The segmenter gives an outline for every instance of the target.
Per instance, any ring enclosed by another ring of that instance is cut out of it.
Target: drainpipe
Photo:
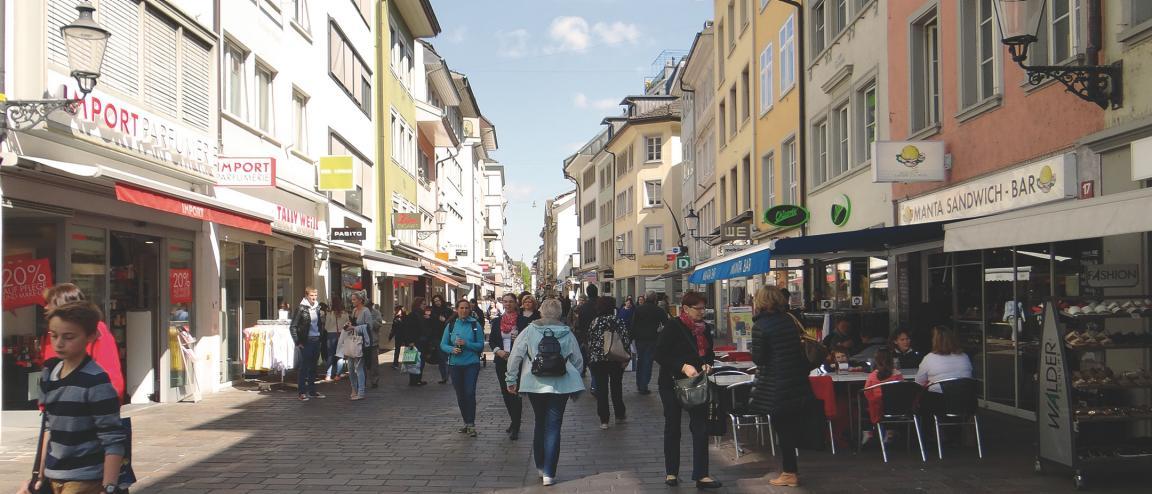
[[[799,98],[797,144],[797,151],[796,155],[799,178],[798,184],[799,194],[799,205],[806,206],[807,202],[807,165],[806,97],[807,87],[804,67],[806,55],[806,47],[804,6],[799,0],[780,0],[783,2],[794,7],[796,11],[796,34],[794,38],[797,46],[796,71],[797,97]],[[810,271],[806,276],[807,292],[810,297],[814,294],[815,286],[815,273],[810,263],[806,263],[806,271]],[[807,235],[807,225],[801,225],[801,236]]]
[[[1087,42],[1085,49],[1085,65],[1099,65],[1100,52],[1102,48],[1102,25],[1101,4],[1100,0],[1087,0]]]
[[[608,150],[606,145],[604,152],[612,155],[612,168],[610,176],[614,176],[616,171],[617,157],[616,153]],[[610,237],[611,246],[615,247],[615,238],[617,234],[615,228],[614,211],[607,212],[612,216],[612,233]],[[616,182],[615,178],[612,178],[612,197],[614,201],[616,194]],[[618,281],[615,281],[615,272],[614,268],[615,260],[614,254],[612,254],[612,264],[614,279],[614,283],[616,283],[618,289]],[[613,132],[610,127],[609,136],[609,141],[611,141]],[[615,249],[610,249],[610,253],[614,253]],[[604,295],[603,290],[601,290],[600,296]],[[618,293],[620,290],[614,290]]]

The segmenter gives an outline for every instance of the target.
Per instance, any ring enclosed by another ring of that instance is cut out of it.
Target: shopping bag
[[[400,363],[406,364],[410,364],[418,362],[420,353],[416,348],[412,347],[405,347],[401,352],[400,359]]]

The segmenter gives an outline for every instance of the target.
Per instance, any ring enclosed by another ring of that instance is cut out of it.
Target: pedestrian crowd
[[[691,438],[692,480],[701,490],[723,486],[709,472],[708,439],[719,426],[714,398],[699,399],[699,384],[718,365],[714,327],[707,321],[708,301],[702,293],[687,292],[676,307],[669,307],[663,295],[651,292],[617,305],[615,297],[599,295],[596,286],[588,286],[575,305],[567,297],[538,300],[530,293],[506,294],[485,310],[473,299],[448,304],[443,295],[416,299],[407,307],[396,307],[388,337],[395,345],[392,368],[407,373],[409,386],[424,386],[425,365],[437,366],[441,384],[452,383],[462,421],[458,433],[476,438],[477,380],[486,361],[485,346],[492,352],[496,377],[508,416],[507,439],[519,440],[525,397],[535,417],[531,452],[544,486],[556,483],[562,426],[567,402],[582,397],[588,373],[601,430],[627,422],[622,375],[632,367],[638,395],[649,395],[654,363],[660,363],[656,383],[664,420],[665,484],[676,487],[680,481],[681,424],[686,415]],[[44,352],[46,359],[40,381],[44,421],[30,480],[20,493],[124,493],[134,480],[130,464],[131,423],[120,418],[119,409],[125,394],[118,350],[97,307],[86,300],[77,286],[63,283],[45,292],[48,329]],[[900,369],[917,368],[915,380],[926,388],[920,413],[928,415],[943,405],[940,388],[929,384],[942,379],[972,376],[972,366],[952,330],[939,326],[932,329],[932,352],[922,356],[913,349],[910,331],[857,336],[848,320],[837,320],[832,331],[820,344],[828,356],[816,363],[784,289],[762,286],[751,299],[754,314],[750,352],[756,370],[747,410],[770,418],[782,452],[779,476],[768,481],[776,486],[799,486],[797,450],[803,440],[806,418],[816,400],[808,377],[837,371],[843,366],[868,371],[865,394],[870,420],[877,421],[884,383],[906,380]],[[308,287],[290,319],[289,330],[300,355],[297,386],[300,402],[326,398],[315,389],[317,380],[333,382],[348,378],[351,401],[364,400],[368,387],[377,388],[383,314],[362,290],[354,292],[330,306],[318,301],[318,290]],[[322,378],[315,373],[319,361],[323,361]],[[863,433],[864,442],[876,438],[869,432]]]

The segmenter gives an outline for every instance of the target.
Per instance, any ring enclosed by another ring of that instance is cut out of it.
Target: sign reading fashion
[[[1069,153],[972,180],[968,182],[917,198],[907,200],[900,203],[898,220],[900,225],[906,225],[982,216],[1077,196],[1078,184],[1075,179],[1075,155]]]
[[[359,242],[366,239],[366,228],[346,227],[341,227],[339,228],[332,228],[330,231],[330,238],[333,240],[337,240],[353,242]]]
[[[1138,264],[1100,264],[1096,265],[1090,265],[1085,267],[1085,280],[1087,285],[1091,287],[1131,287],[1138,286],[1140,281],[1139,271],[1140,271]]]
[[[932,182],[945,180],[944,141],[878,141],[873,143],[873,182]]]
[[[68,124],[73,132],[104,145],[112,145],[170,168],[210,181],[215,181],[216,157],[219,149],[215,138],[205,132],[194,131],[185,126],[160,117],[137,106],[106,94],[97,89],[84,97],[76,114],[70,115],[65,112],[52,113],[51,120]],[[49,70],[49,86],[58,90],[50,90],[54,97],[65,99],[76,99],[80,94],[73,79]]]
[[[44,303],[43,295],[46,289],[54,284],[51,268],[50,260],[46,258],[36,259],[29,256],[4,261],[2,274],[3,282],[3,310],[9,310]]]
[[[766,210],[763,216],[763,221],[771,225],[779,227],[793,227],[800,226],[808,222],[809,216],[807,209],[797,205],[778,205]]]
[[[239,187],[276,187],[276,160],[272,157],[219,157],[217,161],[216,174],[216,182],[218,186]]]

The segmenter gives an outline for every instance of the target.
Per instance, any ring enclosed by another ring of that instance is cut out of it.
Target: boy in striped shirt
[[[59,306],[51,312],[48,324],[49,339],[59,358],[46,361],[41,378],[42,402],[47,419],[47,432],[44,436],[43,454],[39,468],[41,482],[49,481],[54,494],[85,494],[114,493],[125,451],[127,437],[119,415],[119,400],[107,374],[85,351],[98,334],[97,329],[101,316],[99,309],[89,302],[80,301]]]

